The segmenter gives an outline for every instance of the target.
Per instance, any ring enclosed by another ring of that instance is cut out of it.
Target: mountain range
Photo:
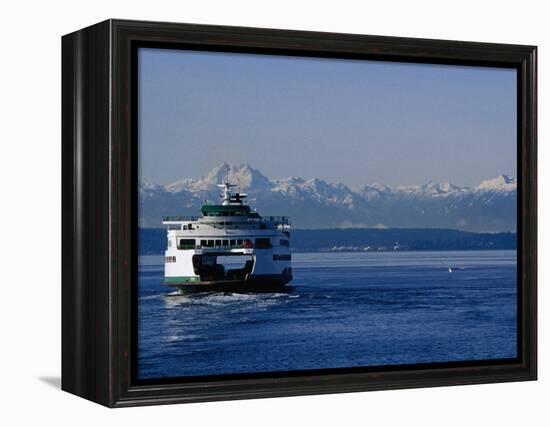
[[[307,229],[335,228],[447,228],[477,232],[516,231],[517,181],[506,174],[487,180],[472,188],[456,186],[448,182],[431,182],[421,185],[391,187],[379,184],[369,184],[354,189],[340,183],[329,183],[317,178],[307,179],[292,177],[281,179],[269,179],[256,169],[246,164],[232,164],[224,163],[212,169],[206,176],[198,178],[187,177],[166,185],[142,182],[139,186],[139,226],[144,227],[160,227],[163,215],[197,215],[202,204],[207,200],[211,203],[218,203],[220,190],[217,185],[227,180],[238,185],[241,192],[247,192],[249,204],[263,215],[281,215],[290,216],[294,228]]]

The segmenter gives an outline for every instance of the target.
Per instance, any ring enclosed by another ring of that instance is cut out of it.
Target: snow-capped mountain
[[[182,179],[170,184],[165,187],[166,191],[176,193],[185,190],[196,193],[201,192],[208,192],[216,188],[216,185],[222,183],[227,180],[232,183],[237,183],[243,190],[250,188],[258,189],[263,188],[267,189],[270,185],[270,181],[258,171],[245,164],[238,165],[223,163],[213,169],[205,176],[198,179],[188,178]]]
[[[241,191],[248,193],[250,205],[264,215],[290,215],[295,228],[399,227],[416,228],[451,228],[469,231],[514,231],[516,227],[516,181],[511,177],[504,175],[483,182],[474,188],[459,187],[447,182],[442,183],[430,182],[424,185],[404,186],[393,188],[380,184],[372,184],[353,189],[343,184],[329,183],[317,178],[307,179],[292,177],[281,179],[269,179],[257,170],[245,164],[232,164],[224,163],[212,169],[206,176],[198,178],[185,178],[164,186],[148,183],[140,184],[139,223],[145,227],[160,227],[162,215],[196,215],[204,201],[215,202],[219,200],[219,189],[216,185],[227,180],[238,185]]]
[[[515,192],[517,188],[516,180],[506,175],[501,175],[493,179],[486,180],[476,187],[476,190],[481,191],[511,192]]]

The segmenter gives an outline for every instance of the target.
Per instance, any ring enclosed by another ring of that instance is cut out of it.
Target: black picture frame
[[[532,380],[537,379],[537,213],[536,132],[537,126],[536,47],[528,46],[265,29],[119,20],[108,20],[62,37],[62,389],[105,406],[113,407],[377,390]],[[136,154],[135,49],[139,46],[167,46],[200,50],[264,53],[303,56],[366,59],[420,63],[486,65],[517,68],[518,74],[518,320],[518,359],[509,360],[421,365],[239,376],[212,380],[185,381],[181,379],[159,383],[138,382],[135,377],[136,337],[135,283],[137,253],[136,242],[136,201],[137,197]]]

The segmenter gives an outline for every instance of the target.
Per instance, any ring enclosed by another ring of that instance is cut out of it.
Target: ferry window
[[[235,246],[236,245],[236,241],[234,240],[230,240],[230,246]]]
[[[215,240],[215,246],[221,246],[221,240]]]
[[[227,240],[223,240],[223,246],[228,246],[229,245],[229,241]]]
[[[283,246],[289,247],[289,240],[285,239],[281,239],[280,241],[280,245]]]
[[[256,238],[255,243],[256,248],[259,249],[267,249],[271,248],[270,238]]]
[[[184,249],[182,250],[189,249],[195,249],[195,240],[193,239],[181,239],[179,240],[178,249]]]
[[[208,241],[206,240],[201,240],[201,243],[200,243],[202,247],[207,247],[208,245]]]
[[[237,246],[242,246],[243,242],[243,240],[241,239],[237,239],[236,244],[237,242]]]
[[[214,240],[208,240],[208,245],[206,246],[210,247],[213,247],[214,245]]]

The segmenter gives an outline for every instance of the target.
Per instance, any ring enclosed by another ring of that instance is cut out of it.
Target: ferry
[[[223,189],[221,204],[204,204],[200,210],[202,215],[198,217],[165,217],[162,222],[167,228],[167,248],[165,252],[165,266],[164,285],[178,288],[182,292],[207,292],[270,291],[282,288],[292,280],[290,241],[290,222],[287,216],[262,216],[245,203],[247,195],[239,192],[232,193],[233,184],[226,182],[217,186]]]

